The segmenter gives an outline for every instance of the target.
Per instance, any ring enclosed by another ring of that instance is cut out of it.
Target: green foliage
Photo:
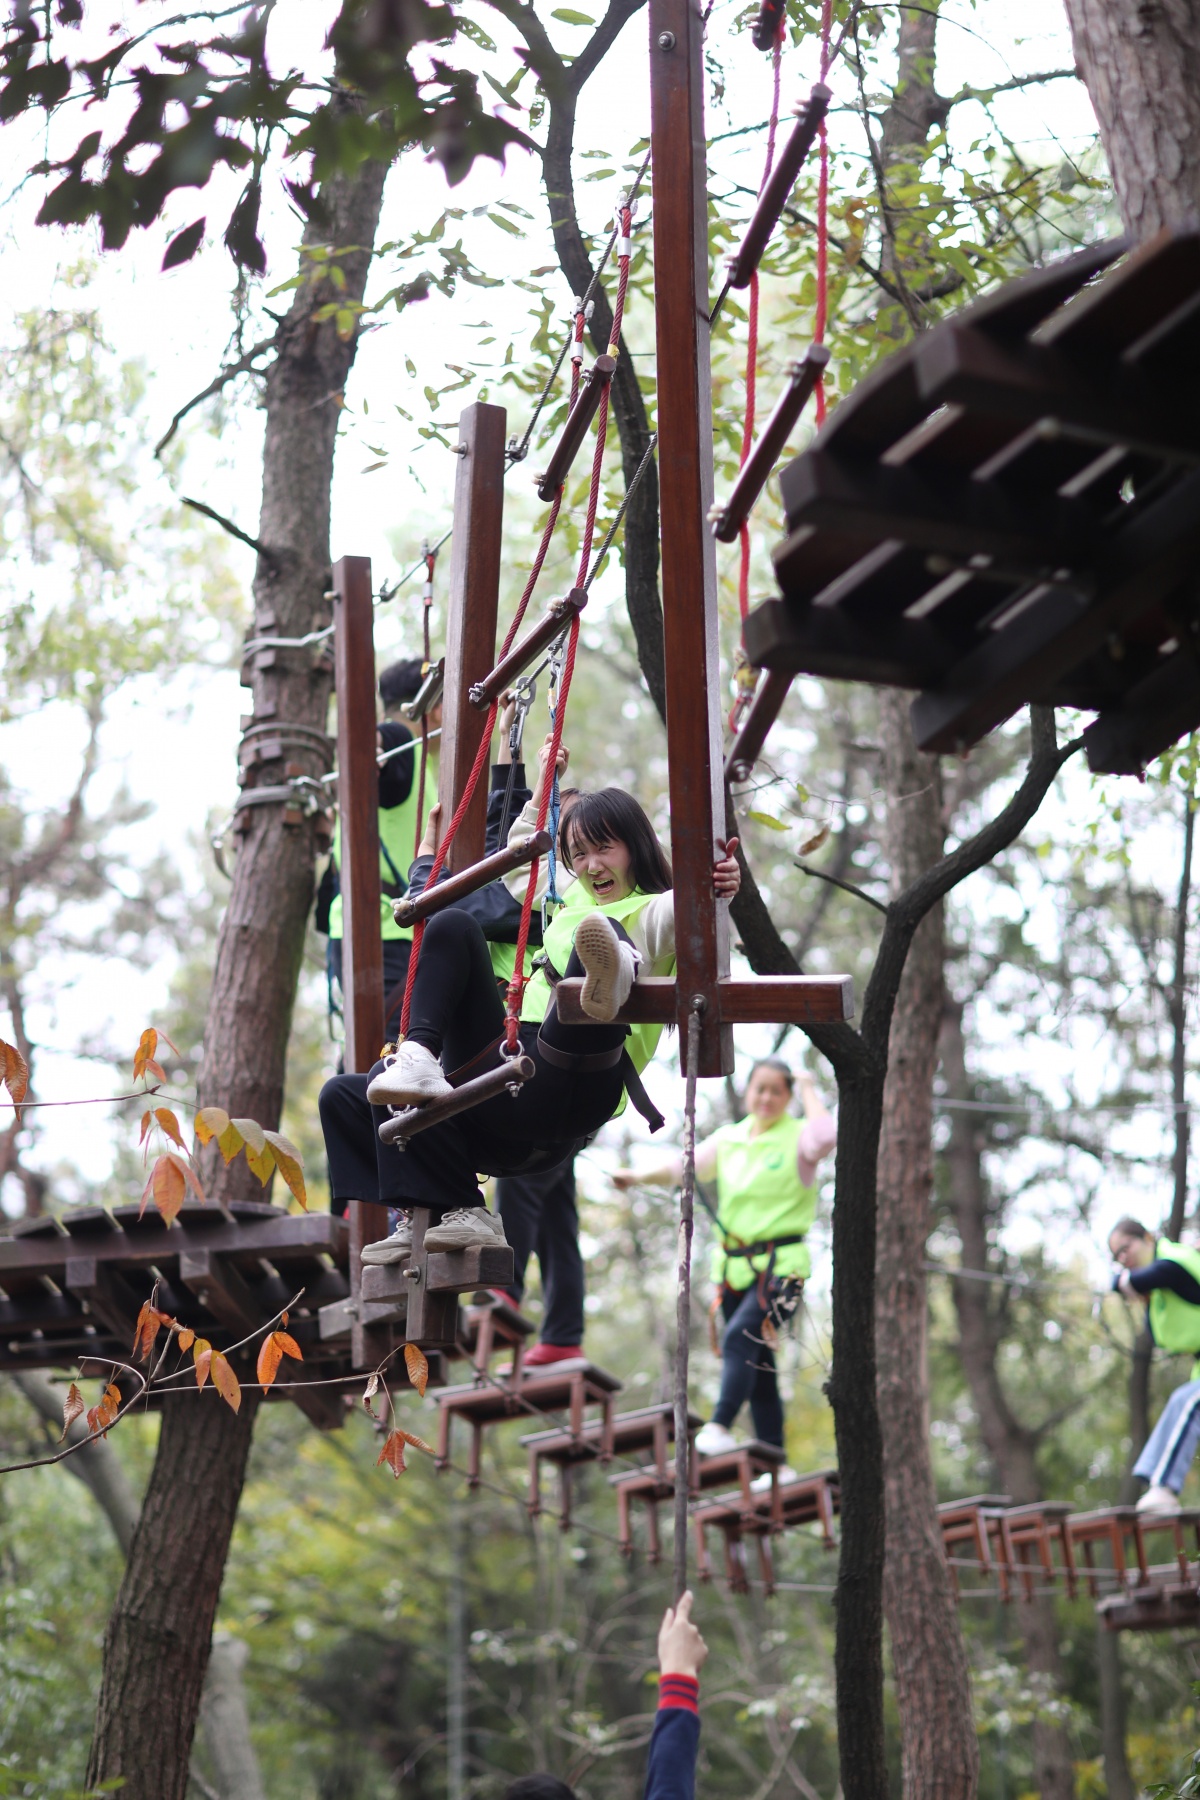
[[[109,130],[88,128],[67,153],[39,161],[30,173],[52,182],[37,217],[42,224],[77,225],[96,219],[105,249],[123,246],[132,228],[146,228],[160,218],[170,197],[183,188],[203,189],[220,168],[246,172],[246,182],[224,225],[224,242],[235,263],[256,274],[266,269],[266,252],[258,232],[263,176],[272,154],[308,162],[287,185],[298,205],[311,215],[318,207],[317,186],[337,171],[349,172],[371,157],[390,162],[401,147],[418,142],[441,162],[451,184],[462,180],[479,154],[500,159],[524,135],[483,107],[474,74],[423,53],[425,45],[451,43],[461,22],[451,7],[412,0],[400,8],[384,0],[345,0],[329,34],[330,65],[324,70],[273,72],[266,50],[270,4],[251,5],[239,29],[224,28],[225,10],[177,15],[164,6],[137,34],[127,34],[123,12],[107,0],[69,0],[53,9],[15,8],[0,53],[0,123],[39,111],[56,120],[63,106],[101,103]],[[208,219],[202,216],[173,236],[163,261],[167,269],[192,258],[203,240]],[[88,52],[105,32],[108,44],[99,56]]]

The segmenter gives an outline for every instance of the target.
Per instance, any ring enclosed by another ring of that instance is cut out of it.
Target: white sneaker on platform
[[[737,1440],[728,1428],[714,1421],[709,1421],[700,1428],[695,1439],[695,1449],[700,1456],[711,1456],[728,1453],[738,1448]]]
[[[361,1252],[361,1261],[364,1265],[385,1266],[407,1260],[413,1250],[413,1235],[411,1218],[403,1213],[394,1230],[389,1236],[366,1245]]]
[[[590,1017],[601,1022],[611,1022],[629,996],[641,959],[639,952],[618,935],[610,920],[600,912],[586,913],[575,931],[574,947],[586,972],[580,1000],[582,1010]]]
[[[386,1059],[384,1068],[367,1087],[367,1099],[371,1104],[398,1107],[419,1106],[448,1095],[454,1091],[446,1077],[439,1061],[425,1046],[413,1041],[405,1041],[394,1055]]]
[[[770,1490],[772,1477],[770,1472],[764,1472],[751,1481],[750,1486],[752,1492],[765,1492]],[[797,1479],[797,1472],[787,1464],[777,1470],[778,1483],[782,1486]]]
[[[1136,1509],[1139,1514],[1153,1514],[1174,1515],[1182,1511],[1179,1496],[1172,1490],[1162,1485],[1152,1485],[1138,1501]]]
[[[435,1225],[426,1231],[424,1245],[428,1251],[455,1251],[478,1246],[507,1245],[503,1224],[499,1216],[482,1207],[452,1209]]]

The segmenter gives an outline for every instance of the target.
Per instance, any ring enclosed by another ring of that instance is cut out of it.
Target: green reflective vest
[[[419,783],[419,760],[408,798],[396,807],[378,809],[381,881],[395,893],[398,873],[401,881],[406,881],[419,837],[417,822]],[[381,896],[381,935],[384,940],[412,939],[412,927],[398,926],[392,913],[392,897],[385,891]],[[438,760],[431,748],[426,775],[426,813],[437,797]],[[343,900],[340,891],[331,902],[329,937],[339,940],[343,935]],[[333,859],[341,869],[341,822],[339,817],[333,840]],[[408,755],[419,759],[420,742]]]
[[[569,888],[562,907],[556,914],[545,933],[544,948],[553,968],[561,973],[565,971],[574,946],[574,936],[581,912],[596,905],[583,882],[577,879]],[[639,1074],[652,1058],[664,1028],[658,1023],[631,1026],[626,1048]],[[543,971],[537,969],[525,989],[521,1015],[523,1021],[541,1021],[548,1009],[552,988]],[[604,905],[599,910],[628,930],[654,896],[636,890],[621,900]],[[675,969],[675,959],[672,953],[641,973],[657,975],[672,975]]]
[[[1154,1289],[1149,1296],[1149,1321],[1155,1343],[1167,1353],[1190,1353],[1199,1357],[1191,1372],[1191,1380],[1200,1379],[1200,1307],[1189,1302],[1169,1289]],[[1181,1245],[1163,1237],[1156,1242],[1155,1258],[1172,1260],[1183,1266],[1196,1280],[1200,1282],[1200,1250]]]
[[[711,1267],[713,1280],[741,1292],[769,1268],[774,1275],[808,1277],[812,1263],[806,1243],[783,1245],[772,1254],[769,1250],[753,1257],[727,1255],[741,1243],[761,1242],[808,1232],[816,1216],[818,1198],[816,1186],[801,1183],[797,1165],[803,1121],[787,1113],[765,1130],[754,1133],[755,1120],[751,1116],[720,1128],[709,1141],[716,1144],[718,1213],[724,1241],[714,1246]]]

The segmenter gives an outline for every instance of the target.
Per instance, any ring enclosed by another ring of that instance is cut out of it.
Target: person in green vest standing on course
[[[807,1072],[799,1076],[804,1119],[790,1113],[796,1078],[783,1060],[771,1056],[754,1062],[745,1093],[745,1118],[722,1127],[697,1146],[695,1164],[698,1180],[716,1180],[718,1202],[712,1272],[725,1325],[722,1347],[722,1385],[713,1418],[698,1433],[695,1446],[701,1455],[720,1454],[736,1447],[731,1428],[742,1406],[749,1400],[756,1438],[781,1448],[784,1442],[784,1415],[769,1336],[795,1312],[812,1265],[805,1239],[817,1213],[817,1164],[835,1147],[836,1129]],[[669,1186],[682,1178],[681,1157],[648,1172],[621,1170],[612,1179],[621,1189],[647,1182]]]
[[[421,838],[424,821],[419,821],[421,742],[399,718],[400,707],[414,699],[424,681],[425,666],[420,659],[404,659],[389,666],[379,676],[379,691],[384,716],[378,727],[379,751],[379,832],[384,1000],[394,999],[384,1029],[389,1036],[397,1030],[412,939],[412,928],[396,924],[391,903],[407,891],[406,875]],[[322,895],[327,905],[329,975],[341,990],[343,902],[337,877],[341,859],[341,820],[335,830],[331,861],[317,898],[317,928],[322,929]],[[441,739],[435,737],[430,747],[424,799],[425,815],[437,798],[437,746]],[[441,729],[441,703],[427,714],[430,734]]]
[[[1147,1303],[1148,1325],[1155,1343],[1163,1352],[1195,1356],[1190,1379],[1174,1390],[1135,1464],[1133,1473],[1150,1484],[1138,1503],[1138,1512],[1177,1513],[1180,1509],[1179,1496],[1200,1439],[1200,1250],[1160,1237],[1156,1239],[1138,1220],[1124,1216],[1114,1227],[1108,1239],[1110,1253],[1120,1266],[1112,1286],[1129,1300]]]

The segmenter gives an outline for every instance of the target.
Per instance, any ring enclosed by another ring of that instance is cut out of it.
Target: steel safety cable
[[[745,384],[746,404],[739,467],[743,467],[753,447],[756,410],[756,386],[759,314],[759,277],[757,269],[751,276],[748,305],[748,330]],[[772,49],[772,98],[764,169],[759,188],[760,196],[765,188],[774,164],[781,91],[781,59],[784,25],[782,18]],[[750,542],[749,523],[744,521],[739,531],[740,562],[738,595],[740,616],[745,619],[749,608]]]

